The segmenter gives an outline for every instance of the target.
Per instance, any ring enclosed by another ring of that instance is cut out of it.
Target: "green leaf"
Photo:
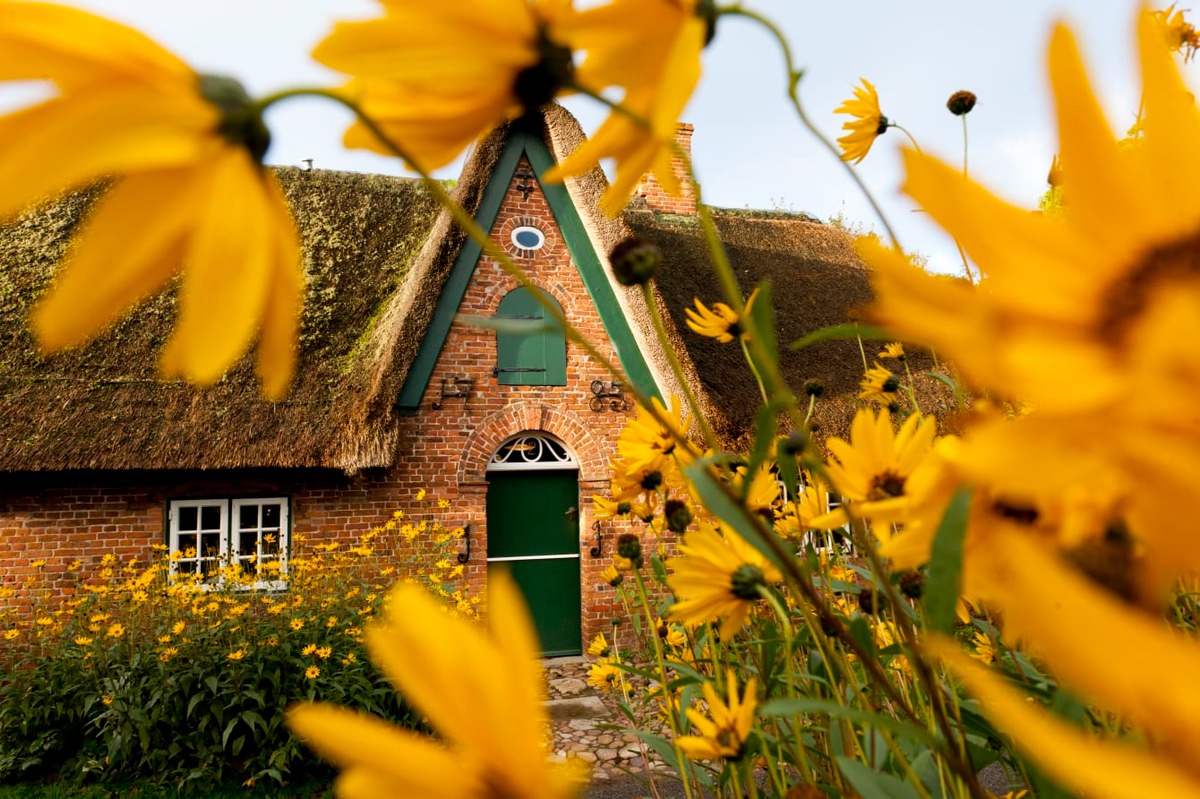
[[[473,315],[458,315],[455,320],[464,324],[476,327],[494,330],[498,332],[521,335],[530,335],[548,332],[557,332],[562,329],[553,318],[537,319],[525,319],[501,318]]]
[[[923,602],[923,608],[928,629],[945,634],[951,634],[954,625],[956,608],[961,586],[963,547],[971,498],[970,491],[962,489],[955,494],[948,506],[935,535]]]
[[[919,799],[919,795],[914,787],[891,775],[876,772],[869,767],[849,757],[839,756],[836,760],[838,767],[852,786],[863,799]]]
[[[881,328],[874,326],[849,323],[825,327],[813,332],[790,344],[789,348],[793,350],[801,349],[823,341],[830,340],[852,339],[856,338],[866,340],[891,340],[895,336]]]
[[[749,517],[748,511],[728,495],[725,490],[708,471],[707,467],[709,463],[707,459],[700,459],[683,470],[707,508],[731,527],[748,542],[757,549],[782,572],[787,573],[787,566],[784,559],[760,532],[756,524]]]
[[[744,482],[743,493],[748,492],[754,475],[760,465],[770,456],[773,442],[776,436],[776,425],[778,413],[773,403],[759,409],[756,419],[756,431],[748,467],[748,478]]]
[[[829,700],[811,699],[776,699],[763,704],[758,711],[759,715],[768,717],[801,715],[817,713],[839,718],[889,731],[901,736],[920,741],[932,747],[940,747],[940,740],[925,729],[893,717],[873,713],[856,708],[843,706]]]
[[[927,372],[928,376],[933,377],[947,386],[958,396],[958,387],[956,382],[949,376],[945,374],[936,372]]]
[[[752,326],[751,334],[767,351],[768,357],[774,362],[778,363],[778,347],[775,332],[774,316],[771,292],[771,283],[763,282],[756,287],[757,294],[749,310],[749,318]]]

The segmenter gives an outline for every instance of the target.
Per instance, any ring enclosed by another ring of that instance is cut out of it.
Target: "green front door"
[[[523,592],[534,621],[544,655],[551,656],[582,654],[578,503],[579,493],[577,470],[535,470],[489,471],[487,498],[488,560],[489,570],[507,567]]]

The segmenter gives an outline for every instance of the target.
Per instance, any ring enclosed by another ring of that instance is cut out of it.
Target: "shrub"
[[[311,543],[297,535],[285,591],[248,591],[246,577],[233,566],[202,578],[180,579],[170,575],[171,552],[150,563],[104,556],[100,570],[76,597],[61,600],[42,590],[28,608],[0,607],[0,658],[9,675],[0,686],[0,780],[28,779],[54,774],[70,779],[151,778],[180,785],[218,779],[289,781],[313,771],[311,759],[283,725],[283,708],[299,699],[322,699],[353,707],[413,728],[420,722],[368,659],[362,641],[362,626],[380,611],[389,584],[398,578],[423,582],[461,613],[473,616],[476,599],[459,586],[463,569],[449,557],[461,530],[449,530],[430,518],[411,520],[398,510],[391,519],[361,536],[351,547],[337,542]]]

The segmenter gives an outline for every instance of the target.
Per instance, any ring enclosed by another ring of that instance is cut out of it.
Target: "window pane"
[[[212,533],[207,532],[200,535],[201,543],[200,552],[200,556],[204,558],[217,558],[220,553],[220,534],[216,532]]]
[[[280,525],[281,505],[277,504],[267,504],[262,506],[262,527],[278,529]]]
[[[198,510],[196,507],[183,506],[178,509],[178,529],[182,531],[185,530],[197,530]]]
[[[258,514],[259,506],[251,504],[244,504],[240,506],[239,517],[239,525],[241,529],[252,529],[258,526]]]
[[[200,509],[201,513],[201,529],[208,531],[216,531],[221,529],[221,508],[217,506],[205,506]]]

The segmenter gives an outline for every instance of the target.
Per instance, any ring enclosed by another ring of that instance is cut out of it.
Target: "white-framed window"
[[[170,500],[169,505],[168,543],[172,575],[189,576],[198,575],[205,584],[218,586],[220,570],[227,565],[238,565],[247,587],[278,591],[286,586],[289,524],[289,500],[285,497],[260,498]]]

